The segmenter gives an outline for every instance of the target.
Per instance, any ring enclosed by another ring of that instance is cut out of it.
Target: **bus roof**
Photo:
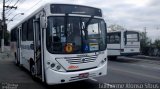
[[[138,32],[140,31],[132,30],[115,30],[113,31],[111,30],[106,32],[109,33],[120,32],[131,31],[140,33]]]
[[[45,9],[45,7],[52,5],[71,5],[82,6],[86,7],[93,8],[101,10],[101,9],[90,6],[83,5],[77,4],[73,4],[59,3],[47,3],[43,5],[30,14],[31,15],[26,16],[26,18],[25,18],[21,21],[11,28],[11,30],[15,28],[30,18],[36,14],[44,9]]]

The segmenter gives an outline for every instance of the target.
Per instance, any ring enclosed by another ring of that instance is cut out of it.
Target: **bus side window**
[[[107,37],[106,41],[107,39],[107,43],[110,43],[110,35],[108,33]]]
[[[115,42],[113,43],[120,43],[120,36],[117,32],[115,35]]]
[[[28,25],[27,38],[28,41],[33,41],[34,37],[33,26],[33,19],[35,18],[31,18],[30,20],[29,18]]]
[[[27,21],[23,23],[22,26],[22,36],[21,34],[22,38],[22,41],[26,41],[27,39]]]
[[[115,43],[115,38],[113,33],[111,36],[110,34],[110,43]]]
[[[13,29],[12,31],[11,29],[11,41],[16,41],[17,39],[16,31],[15,30],[17,29]]]

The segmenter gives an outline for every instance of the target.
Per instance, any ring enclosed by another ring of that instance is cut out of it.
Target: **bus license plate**
[[[83,74],[79,74],[79,78],[88,78],[89,77],[89,73],[81,73]]]

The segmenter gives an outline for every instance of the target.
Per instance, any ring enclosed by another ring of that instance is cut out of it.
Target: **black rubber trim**
[[[96,68],[98,67],[93,67],[91,68],[82,69],[76,70],[67,70],[67,72],[74,72],[87,70]]]

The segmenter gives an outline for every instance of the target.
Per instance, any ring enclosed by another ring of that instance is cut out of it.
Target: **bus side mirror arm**
[[[47,28],[46,18],[45,17],[41,17],[40,23],[41,21],[41,26],[43,29]]]

